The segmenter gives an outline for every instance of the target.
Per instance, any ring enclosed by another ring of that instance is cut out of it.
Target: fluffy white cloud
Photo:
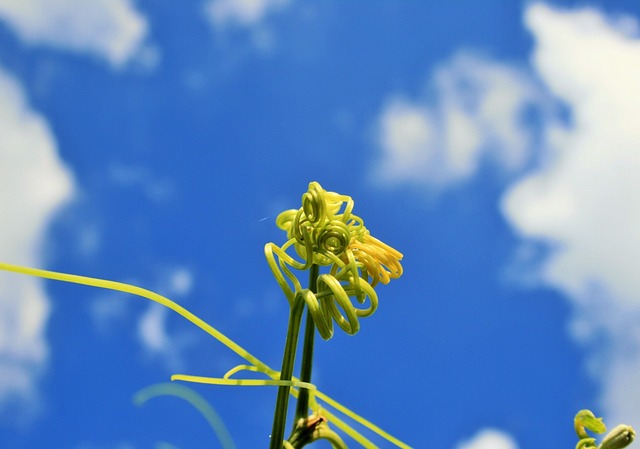
[[[461,53],[437,69],[428,84],[429,97],[416,100],[408,100],[397,96],[388,100],[380,115],[378,126],[378,143],[383,153],[375,172],[376,179],[392,182],[409,180],[433,186],[442,186],[469,178],[476,173],[482,160],[489,159],[508,172],[521,168],[529,156],[533,142],[523,120],[528,109],[534,107],[542,111],[545,103],[528,74],[523,70],[466,53]]]
[[[57,155],[55,140],[45,120],[30,108],[19,84],[6,73],[0,72],[0,146],[0,209],[2,213],[0,220],[0,256],[3,261],[41,267],[41,248],[48,223],[60,205],[70,198],[73,193],[72,177]],[[36,381],[46,362],[48,350],[44,332],[49,312],[48,301],[41,282],[34,278],[0,272],[0,409],[11,401],[14,408],[18,404],[33,404],[37,398]]]
[[[405,100],[396,96],[387,103],[379,118],[379,145],[384,152],[375,175],[388,181],[410,181],[438,189],[476,174],[480,160],[488,155],[508,171],[521,168],[531,152],[543,153],[532,172],[515,172],[519,177],[505,192],[501,202],[502,213],[523,240],[531,260],[524,260],[525,276],[558,288],[573,301],[575,314],[571,324],[572,335],[590,349],[589,369],[602,380],[602,403],[607,419],[613,422],[640,421],[640,288],[640,236],[640,208],[637,203],[640,192],[640,26],[635,18],[623,15],[609,16],[596,9],[560,10],[537,2],[526,7],[525,23],[536,41],[530,70],[462,54],[436,70],[429,84],[434,99]],[[530,109],[538,110],[541,118],[535,126],[525,118]],[[555,114],[552,101],[563,105],[567,117]],[[545,253],[529,250],[542,242]]]
[[[120,66],[129,61],[134,57],[140,55],[141,46],[148,30],[148,24],[142,15],[134,9],[131,0],[0,0],[0,19],[4,20],[24,41],[35,44],[41,44],[74,51],[91,53],[106,59],[115,66]]]
[[[514,439],[506,433],[493,429],[484,429],[479,432],[471,439],[463,442],[458,445],[455,449],[517,449],[518,447]]]
[[[288,4],[290,0],[211,0],[206,6],[206,14],[213,24],[218,27],[225,27],[229,25],[235,25],[249,27],[259,25],[270,12],[281,8]]]
[[[630,17],[618,16],[615,20],[594,9],[561,11],[539,3],[527,7],[525,20],[536,41],[532,63],[535,70],[553,93],[567,106],[570,117],[567,123],[549,123],[544,130],[551,157],[541,168],[516,182],[505,194],[502,204],[503,213],[521,236],[529,240],[549,243],[550,250],[540,267],[540,279],[562,290],[575,301],[577,317],[572,327],[573,333],[580,340],[597,346],[591,366],[603,380],[602,400],[609,419],[613,421],[640,421],[640,307],[640,278],[636,268],[640,266],[640,206],[640,126],[640,45],[637,22]]]

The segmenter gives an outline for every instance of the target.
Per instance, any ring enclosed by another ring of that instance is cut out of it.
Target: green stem
[[[280,379],[290,381],[292,377],[298,338],[302,315],[305,303],[303,299],[296,297],[290,311],[288,327]],[[270,443],[269,449],[282,449],[289,396],[290,392],[290,386],[280,386],[278,390]]]
[[[311,382],[315,332],[315,325],[312,317],[307,310],[306,319],[305,332],[300,376],[300,380],[304,382]],[[294,424],[294,428],[299,419],[308,417],[309,403],[309,389],[300,389],[296,409]],[[317,281],[319,273],[319,265],[313,264],[310,269],[309,286],[309,290],[315,294],[317,291]]]
[[[315,326],[312,318],[307,310],[306,319],[306,324],[300,375],[300,380],[304,382],[310,382],[311,378],[313,353],[315,330]],[[301,388],[298,395],[294,424],[295,425],[299,419],[308,417],[309,403],[309,390],[305,388]]]
[[[348,447],[337,433],[328,428],[325,422],[322,425],[318,427],[314,433],[314,437],[312,441],[316,441],[320,439],[328,440],[331,445],[333,449],[348,449]]]

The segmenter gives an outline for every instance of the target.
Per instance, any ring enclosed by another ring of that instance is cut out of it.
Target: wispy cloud
[[[160,305],[156,304],[150,304],[144,314],[141,318],[139,324],[138,331],[140,339],[143,345],[149,352],[157,354],[162,353],[168,353],[171,345],[171,341],[167,333],[166,327],[167,309]]]
[[[146,311],[139,320],[138,327],[139,340],[148,356],[161,358],[169,370],[181,369],[183,364],[181,351],[189,341],[189,336],[185,335],[179,336],[169,332],[168,327],[169,309],[154,303],[149,305]],[[187,295],[191,290],[193,282],[193,275],[186,267],[176,267],[166,271],[162,277],[163,281],[159,284],[158,291],[167,296],[174,298]]]
[[[111,179],[116,185],[125,188],[134,188],[139,189],[151,200],[159,202],[165,201],[171,197],[175,191],[175,187],[171,181],[152,172],[148,167],[138,166],[131,166],[118,163],[111,163],[108,167],[108,172]]]
[[[25,42],[84,53],[92,54],[105,59],[115,67],[119,67],[136,57],[145,55],[142,45],[148,32],[148,25],[146,20],[134,7],[131,0],[4,0],[0,0],[0,19],[4,20]]]
[[[210,0],[206,5],[206,14],[214,26],[221,28],[225,28],[231,26],[239,26],[248,28],[257,26],[271,13],[286,6],[291,0]]]
[[[28,105],[23,90],[17,81],[4,72],[0,72],[0,96],[3,100],[0,104],[0,207],[2,211],[0,241],[0,256],[3,261],[34,266],[42,266],[41,249],[47,227],[57,209],[74,194],[72,176],[58,157],[54,138],[45,120]],[[37,379],[47,363],[48,347],[44,332],[49,313],[49,303],[41,282],[36,279],[4,273],[0,275],[0,409],[11,401],[14,411],[18,402],[28,414],[37,402]]]
[[[602,399],[610,420],[617,421],[640,420],[640,389],[637,380],[640,376],[640,277],[637,272],[640,261],[640,208],[637,203],[640,192],[640,81],[640,42],[637,22],[629,16],[608,17],[595,9],[564,11],[536,3],[526,10],[526,24],[536,39],[533,67],[549,88],[569,108],[570,123],[549,125],[545,130],[546,143],[553,150],[547,164],[514,184],[505,194],[502,205],[505,216],[523,238],[548,244],[552,248],[539,267],[540,280],[563,290],[575,303],[577,317],[572,327],[574,336],[584,342],[596,345],[592,367],[603,380]]]
[[[374,172],[376,179],[388,182],[403,182],[410,181],[434,187],[442,187],[465,180],[476,174],[482,161],[489,160],[508,173],[522,168],[531,152],[533,141],[530,131],[526,127],[525,116],[534,107],[542,113],[545,105],[532,78],[523,70],[510,65],[498,63],[471,53],[460,53],[437,69],[428,82],[426,96],[412,100],[398,95],[390,97],[380,114],[377,130],[378,144],[383,153]]]
[[[501,431],[493,429],[483,429],[472,438],[459,444],[455,449],[517,449],[518,446],[513,438],[509,435]]]
[[[274,34],[268,23],[268,18],[283,10],[291,4],[291,0],[209,0],[204,6],[204,15],[216,33],[220,43],[227,44],[228,38],[234,36],[248,37],[252,47],[264,53],[269,53],[274,47]]]

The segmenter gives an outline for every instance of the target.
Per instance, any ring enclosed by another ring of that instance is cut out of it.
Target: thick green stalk
[[[303,299],[296,297],[290,311],[288,327],[280,379],[290,381],[292,378],[296,350],[302,315],[305,303]],[[282,449],[284,437],[284,430],[286,422],[289,395],[291,386],[280,386],[278,390],[270,443],[269,449]]]
[[[306,319],[305,332],[300,376],[300,380],[304,382],[311,382],[313,356],[315,333],[315,325],[312,317],[307,310]],[[294,424],[294,428],[299,419],[308,417],[309,401],[309,389],[300,389],[296,409]],[[317,293],[317,281],[319,273],[319,265],[313,264],[310,269],[309,290],[314,293]]]

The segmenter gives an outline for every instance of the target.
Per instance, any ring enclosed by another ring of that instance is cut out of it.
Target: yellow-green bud
[[[587,438],[589,437],[585,430],[585,428],[593,432],[598,433],[603,433],[607,430],[605,425],[602,421],[602,418],[597,418],[589,409],[585,409],[579,411],[575,417],[574,424],[576,432],[580,438]]]
[[[625,425],[620,425],[612,429],[602,441],[598,447],[598,449],[621,449],[625,448],[631,444],[635,438],[635,431],[631,426]]]

